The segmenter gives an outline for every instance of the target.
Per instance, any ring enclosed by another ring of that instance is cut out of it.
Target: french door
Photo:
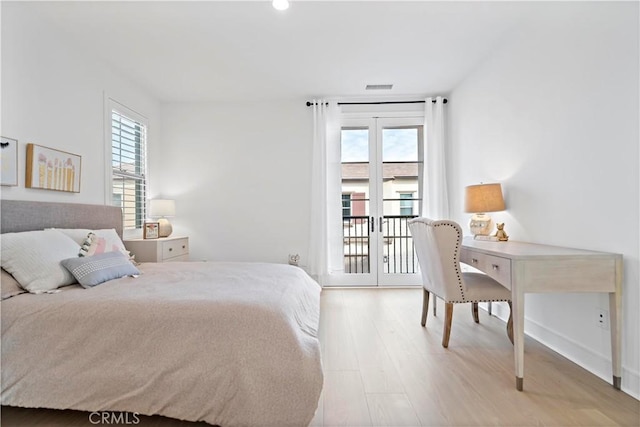
[[[423,168],[423,118],[384,118],[347,118],[342,122],[341,141],[342,246],[344,270],[338,279],[339,284],[358,286],[387,286],[420,284],[419,271],[412,238],[408,228],[408,221],[419,215],[421,204]]]

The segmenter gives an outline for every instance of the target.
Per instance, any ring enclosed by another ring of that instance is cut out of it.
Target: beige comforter
[[[238,263],[168,263],[141,265],[141,277],[114,280],[88,290],[75,285],[65,288],[60,293],[39,295],[25,294],[2,301],[2,384],[1,401],[3,405],[96,411],[109,410],[154,414],[223,426],[303,426],[310,422],[316,409],[323,381],[318,336],[320,287],[300,269],[286,265]]]

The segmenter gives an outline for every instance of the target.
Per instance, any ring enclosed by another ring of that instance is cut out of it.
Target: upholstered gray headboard
[[[122,236],[123,227],[122,220],[122,212],[119,207],[98,205],[27,201],[7,200],[0,200],[0,233],[40,230],[46,228],[77,228],[98,229],[115,228],[118,234]]]

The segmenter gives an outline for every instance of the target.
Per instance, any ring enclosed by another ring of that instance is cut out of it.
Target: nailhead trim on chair
[[[463,300],[462,302],[470,302],[465,299],[464,293],[464,289],[462,281],[461,272],[459,266],[459,253],[461,241],[461,235],[459,227],[458,227],[452,223],[442,223],[434,226],[437,227],[444,225],[451,227],[456,231],[457,235],[456,245],[454,253],[454,257],[453,262],[456,269],[459,286],[460,294]],[[449,302],[459,302],[457,301],[446,301]]]
[[[495,300],[497,299],[479,300],[471,300],[465,299],[463,281],[460,270],[459,265],[460,251],[462,238],[460,229],[458,224],[453,222],[448,222],[441,221],[441,223],[433,226],[433,227],[446,226],[452,227],[456,230],[457,236],[456,245],[454,253],[454,265],[458,279],[459,288],[462,300],[450,300],[448,301],[441,297],[437,295],[435,295],[444,300],[446,303],[467,303],[490,302],[511,302],[511,299],[503,299]]]
[[[459,286],[460,292],[463,299],[459,301],[445,301],[451,303],[466,303],[489,302],[508,302],[512,301],[507,299],[497,300],[469,300],[465,298],[464,292],[464,288],[462,282],[461,272],[459,266],[459,260],[460,254],[459,254],[461,243],[461,236],[460,231],[458,227],[451,223],[444,223],[435,226],[439,226],[444,225],[452,227],[456,230],[457,236],[456,246],[454,254],[454,266],[456,267]]]

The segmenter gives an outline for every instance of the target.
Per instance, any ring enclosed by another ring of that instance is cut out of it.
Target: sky
[[[417,129],[412,129],[383,129],[383,136],[382,140],[383,150],[383,162],[408,161],[418,161],[417,138]],[[369,153],[368,129],[342,130],[342,162],[367,162]]]

